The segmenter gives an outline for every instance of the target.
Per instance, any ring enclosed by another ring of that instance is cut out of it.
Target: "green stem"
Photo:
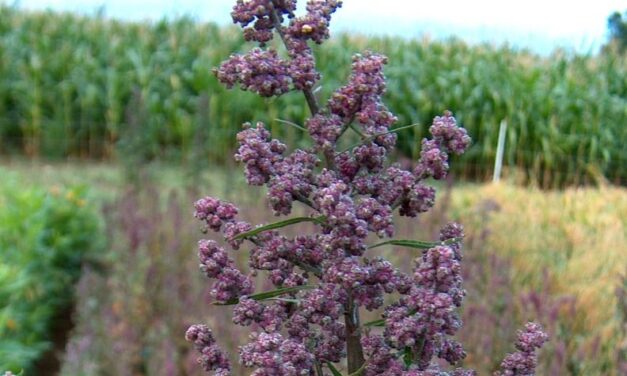
[[[316,376],[324,376],[323,369],[322,370],[322,366],[316,359],[315,364],[315,366]]]
[[[307,132],[307,129],[293,122],[286,120],[276,118],[275,121],[289,125],[302,131]]]
[[[340,154],[345,153],[351,150],[356,147],[361,145],[374,139],[380,136],[386,135],[388,134],[397,132],[405,129],[414,127],[420,125],[417,123],[413,124],[400,127],[384,132],[375,134],[364,139],[357,143],[350,146],[341,152],[340,153]]]

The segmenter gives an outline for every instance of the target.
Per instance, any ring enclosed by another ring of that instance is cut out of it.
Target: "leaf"
[[[445,245],[449,245],[461,241],[461,238],[454,238],[441,242],[432,242],[413,240],[391,240],[382,242],[368,247],[369,249],[376,248],[381,246],[390,244],[400,246],[413,248],[420,249],[429,249],[438,246]]]
[[[285,124],[289,125],[298,129],[302,131],[307,132],[307,129],[293,122],[277,118],[275,121]]]
[[[385,326],[385,319],[377,319],[379,320],[374,320],[363,324],[363,326],[368,327],[381,327]],[[410,316],[416,314],[416,310],[410,310],[408,314]]]
[[[356,147],[371,141],[377,138],[377,137],[397,132],[401,130],[414,127],[419,125],[421,125],[417,123],[415,124],[414,124],[398,127],[394,129],[384,132],[375,134],[365,138],[361,141],[357,143],[352,145],[344,150],[339,153],[341,154],[347,152],[355,148]],[[363,137],[363,134],[357,130],[356,131],[359,135]]]
[[[360,368],[356,371],[350,374],[349,376],[360,376],[365,369],[366,363],[364,362]]]
[[[276,297],[278,298],[270,298],[267,300],[273,300],[280,301],[297,304],[301,302],[301,300],[297,299],[280,298]]]
[[[375,320],[362,324],[366,327],[383,327],[385,323],[385,319],[377,319],[379,320]]]
[[[405,347],[402,353],[403,361],[406,367],[409,368],[413,364],[419,361],[423,351],[425,342],[425,335],[421,335],[414,349],[417,351],[412,351],[412,347]]]
[[[286,220],[273,223],[263,226],[258,227],[249,231],[239,234],[230,240],[237,240],[254,236],[260,233],[280,228],[299,223],[306,222],[322,223],[326,218],[325,216],[321,216],[317,217],[299,217],[291,218]]]
[[[249,298],[257,301],[261,301],[266,300],[280,296],[286,294],[308,289],[314,289],[317,287],[308,285],[298,286],[293,287],[281,288],[275,290],[263,292],[246,296]],[[219,302],[213,303],[216,305],[231,305],[238,304],[240,299],[239,298],[235,298],[224,302]]]
[[[326,363],[329,369],[333,375],[334,376],[342,376],[341,372],[338,370],[337,369],[332,363],[328,362]]]
[[[421,249],[428,249],[444,244],[441,242],[431,242],[412,240],[389,240],[370,246],[369,249],[376,248],[381,246],[390,244],[400,246]]]
[[[406,367],[409,368],[413,362],[413,355],[410,347],[405,347],[403,353],[403,361]]]

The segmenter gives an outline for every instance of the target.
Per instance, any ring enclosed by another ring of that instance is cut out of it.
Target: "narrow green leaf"
[[[280,296],[286,294],[308,289],[312,289],[316,288],[315,286],[305,285],[303,286],[297,286],[293,287],[281,288],[275,290],[249,295],[248,298],[258,301],[266,300]],[[233,305],[239,303],[239,299],[235,298],[224,302],[219,302],[213,303],[216,305]]]
[[[429,249],[442,244],[441,242],[431,242],[412,240],[389,240],[370,246],[369,249],[376,248],[381,246],[391,244],[389,245],[394,245],[407,247],[421,249]]]
[[[425,340],[425,336],[421,335],[416,346],[412,347],[405,347],[402,352],[397,353],[397,356],[401,356],[406,367],[409,368],[413,364],[419,362],[423,352],[424,348]]]
[[[278,297],[276,298],[270,298],[267,300],[273,300],[280,301],[297,304],[300,303],[301,300],[297,299],[279,298]]]
[[[362,324],[366,327],[383,327],[385,323],[385,319],[377,319],[379,320],[375,320]]]
[[[459,241],[462,239],[456,238],[441,242],[432,242],[413,240],[391,240],[382,242],[368,247],[370,249],[379,247],[387,244],[420,249],[429,249],[438,246],[445,245],[449,245]]]
[[[275,121],[289,125],[298,129],[302,131],[307,132],[307,129],[293,122],[286,120],[276,118]]]
[[[413,355],[410,347],[405,347],[403,353],[403,361],[406,367],[410,367],[413,362]]]
[[[333,375],[334,376],[342,376],[341,372],[338,370],[337,369],[332,363],[328,362],[326,363],[329,369]]]
[[[386,135],[388,134],[397,132],[408,128],[412,128],[416,126],[421,125],[417,123],[415,124],[414,124],[398,127],[394,129],[384,132],[375,134],[371,136],[367,137],[361,141],[357,143],[352,145],[341,152],[339,153],[341,154],[349,151],[356,147],[366,143],[375,139],[380,136]],[[362,135],[359,131],[359,135],[363,137],[363,133]]]
[[[365,369],[366,363],[364,362],[360,368],[356,371],[350,374],[349,376],[360,376],[363,372]]]
[[[231,240],[237,240],[254,236],[260,233],[280,228],[299,223],[306,222],[322,223],[326,219],[323,215],[318,217],[301,217],[291,218],[286,220],[273,223],[263,226],[258,227],[249,231],[242,233],[232,238]]]

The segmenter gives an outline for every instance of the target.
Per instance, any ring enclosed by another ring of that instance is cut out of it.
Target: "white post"
[[[506,131],[507,131],[507,122],[503,119],[500,124],[498,140],[495,162],[493,177],[493,183],[499,182],[501,173],[504,147]]]

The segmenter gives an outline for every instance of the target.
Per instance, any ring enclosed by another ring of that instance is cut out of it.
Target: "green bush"
[[[33,364],[50,346],[51,325],[56,313],[72,304],[73,284],[79,279],[82,263],[86,257],[102,246],[99,221],[95,211],[87,205],[84,188],[78,187],[67,189],[53,188],[48,191],[39,187],[23,187],[5,171],[0,170],[2,177],[0,184],[0,370],[28,371]]]
[[[229,160],[238,126],[245,121],[264,121],[271,124],[273,133],[291,143],[305,139],[300,131],[275,121],[278,114],[300,124],[308,115],[298,92],[268,101],[238,90],[225,91],[210,72],[233,51],[248,50],[238,30],[197,22],[188,18],[152,23],[136,23],[50,12],[27,12],[0,5],[0,153],[17,152],[35,156],[108,158],[131,152],[134,157],[121,160],[142,161],[158,158],[189,162],[200,158],[220,163]],[[469,46],[458,40],[440,42],[385,38],[366,38],[335,34],[325,49],[316,51],[317,63],[324,75],[320,95],[322,100],[346,81],[351,55],[369,48],[391,57],[386,71],[389,87],[385,102],[399,118],[398,126],[417,122],[423,125],[401,133],[400,149],[407,155],[415,157],[432,117],[450,108],[476,141],[462,161],[465,176],[481,178],[489,176],[495,159],[499,122],[509,122],[504,165],[521,169],[526,176],[546,185],[583,182],[601,174],[613,181],[627,183],[624,166],[627,154],[621,142],[627,137],[627,58],[611,51],[597,56],[568,54],[557,51],[547,58],[501,46]]]

